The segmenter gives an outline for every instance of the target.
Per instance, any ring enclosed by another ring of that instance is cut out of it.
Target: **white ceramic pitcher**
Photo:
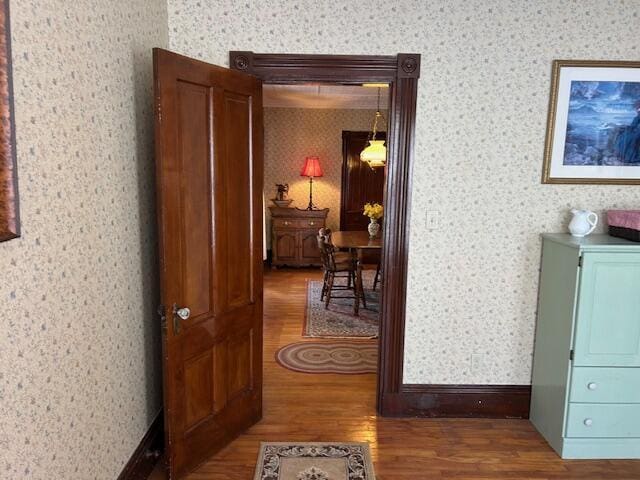
[[[591,234],[596,227],[598,222],[598,215],[592,211],[573,209],[571,211],[573,217],[569,224],[569,230],[572,236],[577,237],[583,237]]]

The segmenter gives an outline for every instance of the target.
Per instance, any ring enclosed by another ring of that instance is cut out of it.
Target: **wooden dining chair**
[[[372,290],[375,291],[378,285],[381,284],[381,252],[377,250],[370,250],[363,254],[361,259],[362,265],[363,270],[373,270],[375,266],[375,273],[372,286]]]
[[[381,283],[380,277],[381,275],[381,261],[379,261],[376,268],[376,272],[374,278],[374,280],[372,290],[375,291],[378,283]]]
[[[331,230],[327,228],[321,228],[317,237],[323,271],[323,284],[321,294],[321,301],[324,300],[325,304],[325,308],[328,308],[332,298],[350,298],[354,299],[354,315],[358,315],[359,308],[359,303],[362,299],[364,305],[364,298],[357,286],[356,280],[356,271],[357,265],[356,260],[350,253],[337,251],[331,241]],[[334,296],[332,291],[352,291],[354,295],[348,295]],[[348,281],[346,285],[335,285],[335,278],[344,278]]]
[[[338,263],[342,263],[348,261],[353,258],[351,252],[347,252],[341,251],[334,246],[332,240],[332,230],[325,227],[319,228],[319,235],[323,236],[326,243],[330,245],[332,249],[333,253],[333,257],[334,261]],[[354,281],[355,283],[355,277],[352,275],[347,275],[347,286],[350,290]],[[322,302],[323,297],[321,297]]]

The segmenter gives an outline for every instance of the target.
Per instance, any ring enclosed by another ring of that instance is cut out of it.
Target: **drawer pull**
[[[588,427],[592,426],[593,422],[594,421],[590,418],[586,418],[583,423],[584,423],[584,425]]]
[[[594,382],[590,382],[589,384],[588,382],[587,388],[592,391],[597,389],[597,384]]]
[[[309,221],[309,225],[311,226],[315,225],[315,222],[313,221]]]
[[[290,225],[290,222],[286,221],[284,221],[284,225],[286,226]]]

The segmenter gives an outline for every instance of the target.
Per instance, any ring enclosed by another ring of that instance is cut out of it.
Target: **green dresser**
[[[581,239],[563,234],[544,234],[543,238],[542,265],[533,368],[530,420],[562,458],[603,459],[640,458],[640,244],[605,235],[594,235]]]

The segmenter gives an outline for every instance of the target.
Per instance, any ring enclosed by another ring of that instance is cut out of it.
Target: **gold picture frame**
[[[560,170],[556,167],[558,160],[558,152],[559,146],[557,141],[558,127],[562,127],[566,129],[569,116],[568,112],[558,112],[558,106],[560,96],[564,107],[568,105],[571,83],[569,83],[569,90],[567,90],[567,82],[563,80],[564,91],[560,92],[563,69],[573,69],[579,74],[579,68],[593,76],[594,69],[600,69],[608,75],[615,74],[615,69],[623,69],[626,74],[630,71],[638,74],[638,79],[640,83],[640,62],[628,61],[569,60],[554,60],[552,66],[551,88],[549,102],[542,177],[542,183],[549,184],[588,184],[635,185],[640,184],[640,166],[614,166],[610,168],[638,168],[637,177],[615,177],[597,176],[593,177],[585,176],[563,176],[554,175],[554,170]],[[566,144],[566,132],[560,132],[565,140],[562,145],[562,154],[564,159],[564,148]],[[558,121],[559,113],[563,114],[564,125],[560,125]],[[604,82],[621,83],[621,80],[614,80],[607,78]],[[594,165],[577,165],[577,167],[585,167],[590,168]],[[600,171],[610,167],[599,166]],[[638,69],[637,72],[628,69]],[[569,169],[576,167],[571,165]],[[556,151],[554,157],[554,147]]]
[[[18,196],[17,171],[15,145],[15,128],[14,124],[11,53],[10,45],[9,0],[0,0],[0,242],[12,239],[20,236],[20,226]]]

